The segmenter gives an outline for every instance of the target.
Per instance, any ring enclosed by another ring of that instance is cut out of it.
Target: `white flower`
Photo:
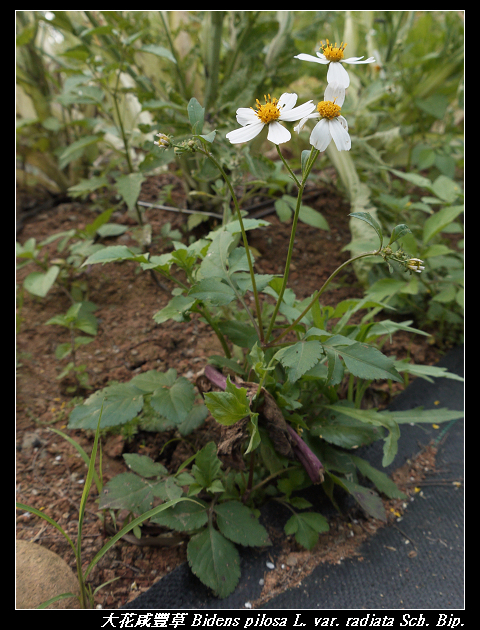
[[[320,118],[320,120],[311,132],[310,138],[310,142],[318,151],[325,151],[333,138],[338,151],[350,150],[351,146],[351,141],[348,131],[348,124],[345,118],[340,115],[341,109],[345,99],[345,90],[339,83],[334,84],[328,84],[325,91],[324,100],[318,103],[316,112],[310,114],[303,118],[295,128],[295,131],[300,132],[307,120]]]
[[[311,100],[295,108],[298,96],[294,93],[285,93],[278,99],[265,96],[265,105],[261,105],[257,98],[257,110],[250,108],[237,108],[236,117],[237,121],[242,127],[225,134],[232,144],[247,142],[257,136],[266,124],[269,128],[267,139],[278,145],[288,141],[291,137],[290,133],[279,121],[295,121],[315,110],[315,105]]]
[[[321,43],[322,52],[316,52],[317,57],[307,54],[299,54],[294,57],[302,60],[314,62],[322,64],[329,64],[327,75],[327,83],[339,83],[345,88],[349,87],[350,82],[349,75],[341,63],[354,64],[362,64],[376,62],[373,57],[363,60],[363,56],[344,59],[344,51],[347,44],[341,43],[338,48],[336,43],[332,45],[327,38],[326,44]]]
[[[168,136],[162,133],[159,133],[155,135],[160,139],[158,141],[154,141],[154,144],[162,148],[168,148],[170,145],[170,140]]]
[[[407,264],[407,269],[414,271],[418,273],[421,273],[425,268],[424,266],[420,266],[423,264],[423,261],[419,259],[415,258],[410,258]]]

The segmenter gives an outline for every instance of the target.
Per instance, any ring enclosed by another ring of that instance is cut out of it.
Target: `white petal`
[[[284,109],[280,115],[279,120],[288,121],[293,121],[298,120],[303,117],[309,114],[315,110],[315,105],[312,100],[307,102],[286,112]]]
[[[295,106],[298,96],[294,93],[285,93],[280,96],[278,103],[278,109],[286,111],[291,110]]]
[[[274,121],[269,124],[269,129],[267,139],[275,144],[279,144],[284,143],[290,140],[291,136],[290,132],[282,125],[278,121]]]
[[[321,151],[325,151],[329,144],[332,138],[329,127],[328,120],[326,119],[321,119],[318,124],[314,128],[310,136],[310,142],[317,150]]]
[[[243,143],[248,141],[252,139],[258,135],[264,127],[264,123],[258,121],[257,123],[251,124],[232,131],[226,134],[226,136],[232,144]]]
[[[334,119],[334,120],[329,121],[329,129],[336,146],[339,151],[346,150],[350,150],[351,146],[351,140],[349,135],[342,125],[338,120]]]
[[[254,110],[250,108],[238,108],[236,114],[236,118],[238,123],[243,126],[255,123],[259,121],[259,119]]]
[[[350,82],[349,76],[347,72],[340,62],[332,62],[329,66],[327,74],[327,83],[335,83],[339,84],[346,89],[349,86]]]
[[[326,86],[324,98],[327,101],[335,101],[335,104],[342,107],[345,99],[345,88],[341,84],[334,82],[336,83],[328,83],[327,88]]]
[[[325,64],[329,63],[329,61],[322,55],[323,56],[319,58],[311,55],[301,53],[301,54],[295,56],[294,58],[296,58],[302,60]],[[317,55],[319,54],[318,52]]]
[[[315,112],[311,114],[307,116],[306,116],[299,121],[298,125],[294,127],[294,131],[298,132],[299,133],[301,132],[307,120],[312,119],[319,118],[320,116],[319,112]]]
[[[348,124],[346,119],[342,116],[338,116],[337,119],[341,124],[348,133]]]
[[[362,64],[375,62],[375,61],[374,57],[370,57],[367,59],[362,61],[363,57],[364,56],[360,57],[354,57],[342,60],[343,63],[356,64]]]

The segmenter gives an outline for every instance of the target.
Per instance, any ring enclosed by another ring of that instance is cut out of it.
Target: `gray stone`
[[[55,553],[37,544],[21,540],[16,540],[16,609],[35,609],[42,603],[56,596],[66,592],[79,593],[79,586],[77,577],[65,561]],[[60,609],[79,608],[79,602],[77,598],[70,598],[60,600],[50,605],[48,609]]]

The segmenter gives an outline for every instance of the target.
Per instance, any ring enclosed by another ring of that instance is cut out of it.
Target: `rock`
[[[66,562],[55,553],[37,544],[21,540],[16,540],[16,609],[35,609],[42,603],[57,595],[67,592],[79,593],[78,579]],[[77,597],[60,600],[50,605],[48,609],[65,609],[80,608]]]

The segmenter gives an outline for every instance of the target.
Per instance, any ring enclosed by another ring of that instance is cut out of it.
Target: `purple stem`
[[[323,482],[323,475],[322,471],[324,467],[318,458],[290,425],[286,423],[287,429],[293,444],[293,449],[298,459],[304,467],[311,480],[315,484]],[[213,385],[224,391],[226,387],[227,378],[210,365],[206,365],[204,372],[205,376],[211,381]],[[232,381],[238,388],[242,387]]]

